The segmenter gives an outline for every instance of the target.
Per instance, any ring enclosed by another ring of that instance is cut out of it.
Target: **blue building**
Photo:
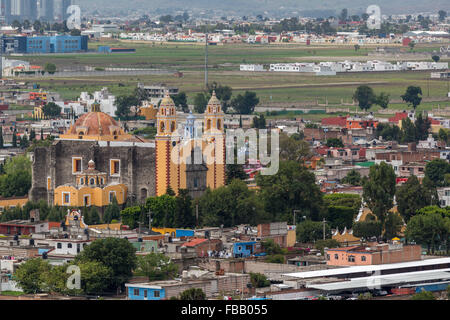
[[[193,237],[194,235],[194,230],[184,229],[176,229],[176,236],[177,238],[182,237]]]
[[[55,36],[39,36],[29,37],[25,36],[3,37],[2,53],[15,53],[34,54],[57,53],[65,53],[86,52],[88,49],[88,36],[84,35],[80,36],[62,35]]]
[[[234,243],[233,248],[233,256],[236,258],[249,257],[255,254],[256,252],[256,246],[257,242],[253,241],[249,242],[242,242]]]
[[[125,284],[127,292],[127,298],[130,300],[161,300],[165,298],[165,289],[159,286],[150,285],[139,283],[134,284],[130,283]]]

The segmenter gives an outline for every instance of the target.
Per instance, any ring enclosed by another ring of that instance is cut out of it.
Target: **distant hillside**
[[[169,11],[182,11],[191,9],[204,10],[219,9],[227,12],[227,14],[235,14],[239,15],[250,14],[257,15],[266,12],[277,12],[285,14],[299,15],[303,12],[309,12],[317,10],[331,10],[339,13],[343,8],[347,8],[350,14],[358,14],[364,12],[369,5],[376,4],[380,6],[382,13],[387,15],[392,14],[423,12],[436,12],[442,9],[450,12],[450,1],[446,0],[435,0],[431,1],[415,0],[322,0],[315,1],[305,0],[190,0],[134,0],[130,1],[116,0],[76,0],[76,3],[80,4],[83,10],[90,12],[97,10],[100,12],[108,12],[115,11],[125,13],[129,10],[143,9],[143,12],[162,13]]]

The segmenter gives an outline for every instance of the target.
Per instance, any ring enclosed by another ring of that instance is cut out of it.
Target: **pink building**
[[[408,245],[404,246],[400,243],[387,243],[381,244],[373,243],[369,243],[365,246],[353,246],[329,249],[326,251],[327,265],[338,266],[351,266],[372,265],[396,263],[421,260],[421,247],[418,245]]]

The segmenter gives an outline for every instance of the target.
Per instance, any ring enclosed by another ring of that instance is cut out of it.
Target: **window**
[[[72,173],[80,173],[82,170],[82,158],[72,158]]]
[[[67,248],[72,248],[72,244],[70,243],[68,243],[67,246]]]
[[[61,243],[57,243],[57,248],[60,249],[62,248],[62,244]]]
[[[338,257],[338,254],[335,254],[334,256],[334,260],[335,258],[337,261]]]
[[[139,296],[139,289],[134,289],[133,295],[135,296]]]
[[[62,200],[63,204],[70,204],[70,193],[63,193],[62,195],[63,201]]]
[[[355,257],[353,256],[348,256],[348,262],[355,262]]]
[[[144,298],[147,298],[147,290],[144,290]]]
[[[95,183],[95,179],[94,178],[90,178],[90,182],[89,183],[90,185],[94,185]]]
[[[109,202],[112,203],[114,198],[115,196],[116,198],[116,193],[115,191],[111,191],[109,194]]]
[[[120,160],[116,159],[111,159],[110,162],[110,175],[113,176],[119,176],[120,174]]]
[[[158,291],[154,291],[154,297],[155,297],[159,298],[160,296],[160,292]]]
[[[80,180],[80,184],[83,185],[84,183],[84,178],[81,178]]]
[[[361,259],[361,261],[364,261],[362,262],[366,261],[366,257],[364,256],[362,256]]]

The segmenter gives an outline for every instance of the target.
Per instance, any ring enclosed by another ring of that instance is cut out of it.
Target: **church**
[[[125,132],[120,123],[94,105],[91,112],[84,114],[63,134],[48,147],[36,147],[32,155],[32,186],[28,196],[31,201],[45,200],[51,205],[72,207],[95,206],[101,209],[116,199],[119,205],[127,203],[144,203],[147,197],[164,195],[169,187],[176,193],[181,189],[187,189],[192,197],[199,197],[209,188],[214,189],[225,185],[225,157],[224,116],[219,101],[213,92],[202,120],[190,114],[183,123],[179,123],[174,102],[167,93],[162,100],[156,116],[157,133],[154,140],[146,140]]]

